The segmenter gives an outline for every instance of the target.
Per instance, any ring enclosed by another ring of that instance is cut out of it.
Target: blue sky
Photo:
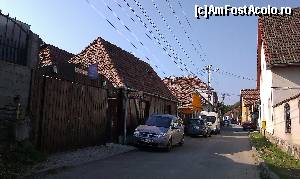
[[[170,32],[162,18],[158,13],[151,0],[138,0],[144,8],[146,13],[158,29],[154,29],[140,10],[133,0],[125,0],[128,2],[155,37],[159,37],[155,30],[158,30],[173,48],[177,55],[186,65],[190,71],[197,73],[202,80],[207,81],[206,74],[199,73],[199,69],[203,69],[205,65],[212,64],[214,68],[219,68],[224,71],[251,78],[256,78],[257,22],[257,17],[236,17],[232,16],[226,17],[212,17],[209,19],[196,19],[194,16],[194,4],[222,6],[226,5],[237,6],[252,5],[261,6],[265,6],[269,5],[279,7],[283,6],[296,7],[300,6],[300,1],[290,0],[281,1],[273,0],[257,0],[253,1],[247,0],[214,0],[200,1],[190,0],[180,1],[181,7],[177,0],[169,0],[178,18],[182,24],[181,26],[167,4],[166,0],[154,0],[173,33]],[[15,17],[21,21],[31,25],[31,30],[37,34],[46,42],[75,54],[79,53],[82,50],[90,43],[99,36],[134,54],[152,65],[153,67],[161,77],[173,75],[179,76],[188,74],[186,72],[182,72],[154,39],[150,40],[145,34],[146,33],[150,35],[143,25],[130,10],[124,2],[124,0],[90,0],[90,3],[94,5],[98,12],[97,12],[84,0],[53,0],[49,1],[33,0],[0,0],[0,8],[5,14],[9,13],[11,17]],[[255,88],[256,81],[244,80],[231,76],[221,74],[217,72],[213,72],[212,79],[212,86],[220,93],[229,93],[230,95],[225,98],[225,103],[230,104],[239,101],[239,91],[243,88]],[[130,33],[115,16],[118,16],[122,21],[131,31]],[[173,35],[177,37],[182,47],[179,46]],[[106,20],[107,18],[116,28],[115,30]],[[114,13],[107,8],[105,4],[109,6]],[[187,22],[185,16],[191,24],[191,28]],[[163,47],[167,47],[167,43],[162,43]],[[131,41],[137,48],[133,47],[130,43]],[[183,52],[182,48],[186,51],[187,55]],[[118,7],[117,2],[123,7]],[[140,40],[144,45],[139,44]],[[194,50],[193,43],[197,50]],[[144,57],[149,57],[149,61]],[[135,21],[133,22],[130,17]],[[187,36],[184,31],[189,35]],[[199,41],[200,45],[196,42]]]

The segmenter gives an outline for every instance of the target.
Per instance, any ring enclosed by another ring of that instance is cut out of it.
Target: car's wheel
[[[181,141],[180,140],[179,144],[181,147],[184,143],[184,136],[183,134]]]
[[[208,133],[205,133],[204,136],[206,139],[208,135]]]
[[[172,140],[170,138],[166,147],[166,151],[168,152],[171,151],[172,147]]]
[[[210,132],[208,136],[209,137],[213,136],[212,135],[212,132]]]

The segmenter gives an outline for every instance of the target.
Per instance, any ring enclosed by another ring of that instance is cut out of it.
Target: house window
[[[285,125],[285,132],[287,133],[291,133],[291,123],[290,112],[290,108],[289,104],[286,103],[284,107],[284,111]]]

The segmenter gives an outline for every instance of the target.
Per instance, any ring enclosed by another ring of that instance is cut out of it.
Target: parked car
[[[163,114],[165,115],[153,115],[149,117],[146,121],[145,125],[141,125],[136,128],[134,134],[134,139],[136,146],[146,146],[159,148],[163,148],[169,151],[171,150],[172,146],[179,144],[179,145],[183,145],[184,143],[184,130],[183,121],[178,117],[171,115]]]
[[[245,123],[244,121],[242,125],[243,129],[244,130],[256,130],[257,128],[256,124],[254,122],[250,121],[246,121]]]
[[[218,114],[215,112],[208,112],[207,117],[206,115],[206,120],[212,132],[212,133],[217,134],[221,133],[220,132],[220,119],[218,118]]]
[[[208,112],[206,111],[201,111],[200,114],[199,118],[207,120],[206,119],[206,118],[208,114]]]
[[[238,123],[236,119],[232,118],[230,120],[231,124],[237,124]]]
[[[194,119],[188,119],[187,128],[187,134],[191,136],[197,136],[201,135],[205,137],[209,136],[210,138],[211,134],[211,130],[208,125],[206,121],[207,120],[196,118],[192,118]]]
[[[223,126],[228,126],[226,127],[230,126],[230,120],[226,119],[224,120],[223,121]]]

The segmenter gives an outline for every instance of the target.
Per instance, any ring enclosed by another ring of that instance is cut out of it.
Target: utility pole
[[[208,101],[210,104],[211,98],[211,77],[212,65],[207,65],[205,69],[207,71],[208,75]],[[208,112],[210,112],[211,108],[210,110],[210,105],[208,105]]]
[[[225,98],[226,94],[224,93],[222,93],[222,103],[224,103]]]

